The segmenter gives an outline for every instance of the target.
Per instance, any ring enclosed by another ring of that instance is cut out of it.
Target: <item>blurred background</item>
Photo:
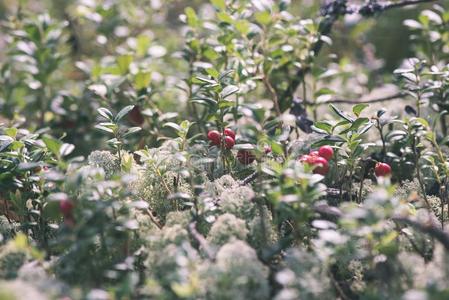
[[[215,66],[218,70],[224,66],[214,62],[222,57],[211,48],[203,52],[203,57],[193,63],[197,69],[193,72],[192,65],[186,57],[189,35],[196,35],[199,42],[223,47],[223,43],[206,41],[209,34],[214,34],[210,39],[218,39],[226,34],[233,39],[231,32],[216,30],[215,9],[209,0],[99,0],[36,1],[0,0],[0,119],[14,127],[24,124],[31,130],[43,129],[76,145],[76,153],[87,154],[92,149],[103,145],[105,138],[93,128],[98,120],[97,108],[105,106],[116,112],[127,105],[138,105],[139,111],[132,111],[130,123],[144,128],[138,137],[128,144],[139,148],[148,145],[155,146],[168,134],[162,125],[168,121],[179,121],[190,117],[185,86],[198,70],[204,70],[203,66]],[[305,78],[307,101],[317,101],[320,96],[353,99],[397,93],[397,87],[391,84],[395,79],[392,71],[400,66],[405,59],[424,51],[416,48],[427,46],[413,42],[415,21],[406,26],[403,21],[419,18],[422,25],[419,34],[441,41],[433,44],[431,51],[439,51],[439,45],[448,45],[448,33],[437,26],[436,30],[426,26],[432,18],[438,23],[441,18],[430,9],[435,2],[414,7],[393,9],[368,19],[350,14],[335,24],[331,33],[332,45],[323,47],[314,65],[316,73]],[[317,27],[321,7],[326,1],[306,0],[238,0],[239,7],[248,6],[278,5],[281,1],[291,2],[287,13],[292,22],[290,30],[295,26],[294,22],[311,19]],[[242,82],[242,100],[249,106],[238,112],[256,118],[257,111],[269,94],[260,87],[260,81],[247,78],[247,83]],[[290,68],[287,73],[281,66],[271,77],[277,91],[282,91],[294,73],[296,58],[289,62]],[[185,20],[186,7],[192,7],[199,19],[205,21],[201,29],[189,27]],[[292,45],[304,43],[296,33],[291,38]],[[247,57],[235,53],[235,60],[242,58],[244,66]],[[364,1],[349,1],[349,5],[360,5]],[[439,5],[449,6],[449,1],[436,1]],[[309,111],[316,120],[316,106]],[[326,114],[327,106],[323,105],[319,108]],[[322,71],[332,75],[321,78]],[[273,46],[273,53],[281,50]],[[275,59],[283,60],[283,53]],[[438,13],[444,14],[442,7]]]
[[[49,12],[52,17],[71,20],[71,28],[77,39],[75,47],[78,55],[88,55],[99,54],[108,49],[108,42],[102,37],[92,38],[96,33],[97,27],[108,40],[119,40],[124,38],[128,35],[150,30],[156,39],[162,39],[166,47],[178,47],[182,37],[180,29],[183,25],[178,16],[183,13],[185,8],[190,6],[206,14],[210,7],[210,2],[206,0],[108,0],[100,1],[92,0],[38,1],[0,0],[0,20],[5,20],[8,15],[15,14],[20,6],[28,10],[38,13]],[[409,30],[403,23],[404,19],[415,19],[424,6],[431,7],[432,3],[418,7],[391,10],[377,17],[360,21],[358,16],[347,16],[344,22],[340,22],[332,34],[334,42],[333,51],[339,54],[343,54],[352,59],[362,59],[367,56],[373,59],[372,63],[382,65],[380,72],[390,72],[395,69],[404,57],[408,57],[414,52],[410,45]],[[313,17],[319,14],[319,8],[326,0],[292,0],[292,12],[304,18]],[[350,5],[362,4],[366,1],[349,1]],[[3,38],[0,45],[0,56],[6,42]],[[442,1],[436,2],[447,8],[449,1]],[[97,26],[89,28],[89,21]],[[166,35],[166,29],[170,29],[170,36]]]

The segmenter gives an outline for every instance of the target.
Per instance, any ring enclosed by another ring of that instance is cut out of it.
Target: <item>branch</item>
[[[321,14],[324,18],[319,26],[318,33],[319,37],[328,35],[331,31],[334,24],[338,19],[341,16],[345,15],[347,12],[347,0],[336,0],[322,6],[320,10]],[[305,68],[300,68],[286,90],[283,94],[281,98],[283,100],[281,104],[281,109],[284,110],[290,106],[290,103],[297,88],[300,84],[302,82],[303,78],[310,69],[310,66],[306,66]],[[321,50],[323,42],[320,38],[315,44],[312,48],[312,51],[316,57]],[[287,99],[289,101],[284,101]]]
[[[242,180],[240,184],[242,186],[247,185],[254,181],[259,175],[260,174],[256,171],[254,171],[254,172]]]
[[[404,0],[406,1],[396,2],[388,2],[384,4],[381,4],[381,9],[382,11],[390,9],[399,8],[407,6],[416,5],[424,3],[429,3],[437,1],[438,0]],[[368,6],[368,4],[367,3],[364,7]],[[361,13],[360,10],[359,13]]]
[[[153,214],[150,209],[147,208],[145,211],[148,215],[149,216],[151,221],[160,229],[164,228],[163,227],[163,226],[159,221]]]
[[[347,0],[335,0],[327,4],[323,5],[320,11],[323,17],[318,32],[318,36],[325,36],[330,33],[335,22],[341,17],[348,14],[359,14],[365,17],[370,17],[378,13],[391,9],[426,3],[436,2],[438,0],[406,0],[399,2],[391,2],[391,1],[380,3],[375,0],[368,0],[366,4],[359,6],[348,8],[347,5]],[[304,76],[309,72],[311,66],[305,66],[297,71],[296,75],[291,82],[281,97],[282,101],[281,105],[282,110],[287,109],[290,105],[291,101],[296,90],[302,81]],[[313,54],[317,57],[323,45],[323,41],[319,39],[312,48]]]
[[[388,101],[404,97],[407,94],[403,93],[398,93],[392,95],[383,97],[364,100],[343,99],[332,99],[327,101],[317,102],[312,102],[308,101],[303,103],[310,105],[315,105],[315,106],[328,104],[332,103],[351,104],[356,104],[365,103],[369,104],[372,103],[376,103]]]
[[[207,241],[204,237],[204,236],[199,233],[196,228],[196,222],[193,222],[189,224],[188,228],[191,235],[198,243],[204,250],[209,258],[209,259],[214,260],[215,260],[215,256],[214,253],[210,247],[208,242]]]
[[[404,224],[408,225],[420,231],[428,234],[436,239],[443,244],[444,247],[448,250],[449,250],[449,234],[446,232],[440,229],[432,224],[426,224],[415,221],[408,218],[402,217],[392,217],[393,221]]]

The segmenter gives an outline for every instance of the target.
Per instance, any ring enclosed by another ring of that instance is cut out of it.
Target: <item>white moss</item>
[[[227,213],[218,217],[208,234],[207,239],[209,242],[215,245],[221,246],[234,239],[246,240],[248,232],[248,230],[246,227],[245,221],[236,217],[231,214]]]

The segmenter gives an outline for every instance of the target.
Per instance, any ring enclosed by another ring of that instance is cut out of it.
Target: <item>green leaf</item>
[[[123,135],[123,137],[126,137],[130,135],[138,132],[141,131],[142,128],[140,127],[130,127],[130,129],[129,127]]]
[[[223,100],[219,102],[219,108],[221,109],[234,106],[235,103],[233,102],[235,101]]]
[[[218,12],[217,15],[218,19],[222,22],[232,24],[234,21],[230,15],[229,15],[225,12]]]
[[[140,90],[148,87],[151,81],[151,72],[147,71],[140,71],[135,75],[134,82],[134,83],[136,90]]]
[[[346,129],[339,133],[341,134],[345,134],[352,131],[354,132],[358,130],[360,126],[361,126],[369,122],[369,119],[367,118],[358,118],[352,123],[350,127]]]
[[[73,144],[64,143],[60,148],[59,153],[61,157],[67,156],[68,155],[74,151],[75,147]]]
[[[359,135],[361,135],[367,132],[374,124],[373,122],[369,122],[368,124],[361,128],[358,132]]]
[[[151,41],[150,37],[146,35],[140,35],[137,37],[137,41],[136,50],[138,56],[144,56],[146,53],[150,45]]]
[[[225,99],[226,98],[238,92],[239,90],[239,88],[237,86],[233,85],[229,85],[224,88],[220,94],[221,98]]]
[[[255,148],[256,147],[252,144],[246,143],[248,144],[239,144],[234,146],[234,149],[237,150],[254,150]]]
[[[171,122],[168,122],[164,124],[163,127],[169,127],[174,129],[178,132],[182,131],[182,127],[179,125],[175,123]]]
[[[244,35],[248,34],[250,27],[250,23],[248,21],[244,20],[237,20],[239,21],[235,21],[234,24],[235,28],[243,35]]]
[[[225,78],[227,78],[231,76],[231,74],[235,71],[231,69],[232,70],[227,70],[221,73],[218,79],[220,81],[221,81]]]
[[[128,73],[129,67],[133,60],[133,59],[132,55],[128,54],[126,54],[118,57],[117,58],[117,63],[120,73],[123,75]]]
[[[59,156],[60,154],[60,149],[62,145],[62,144],[60,141],[50,137],[46,136],[42,137],[42,139],[47,147],[54,155]]]
[[[266,11],[260,11],[255,13],[255,17],[256,21],[263,25],[268,25],[272,20],[270,12]]]
[[[356,105],[352,108],[354,114],[358,117],[359,117],[361,112],[370,105],[363,103],[361,103]]]
[[[183,130],[184,131],[188,131],[192,124],[194,124],[187,120],[183,120],[185,121],[182,121],[180,125]]]
[[[322,121],[317,121],[319,122],[315,122],[313,127],[314,127],[323,131],[324,131],[329,134],[332,132],[332,125],[326,122]]]
[[[354,119],[346,114],[335,106],[336,105],[331,104],[329,105],[334,112],[339,116],[344,119],[352,123],[354,120]]]
[[[284,153],[283,149],[281,144],[274,141],[270,143],[272,151],[272,152],[277,155],[283,155]]]
[[[217,79],[219,77],[220,73],[214,68],[207,68],[206,71],[209,75],[215,79]]]
[[[36,162],[31,162],[27,163],[19,163],[18,167],[16,168],[21,171],[25,171],[32,170],[40,166],[40,164]]]
[[[134,108],[134,105],[129,105],[125,107],[121,110],[119,112],[115,117],[115,121],[117,122],[119,121],[126,115]]]
[[[13,127],[9,128],[7,128],[4,130],[5,134],[13,138],[16,138],[17,133],[18,129]]]
[[[14,139],[12,137],[5,135],[1,135],[0,138],[0,151],[2,151],[8,147],[8,146],[14,142]]]
[[[207,83],[213,85],[219,84],[218,83],[218,82],[214,80],[198,76],[193,79],[197,79],[200,82]]]
[[[225,0],[211,0],[211,3],[216,7],[221,10],[225,10],[226,8],[226,4]]]
[[[187,24],[192,27],[197,27],[199,24],[199,20],[195,12],[191,7],[187,7],[186,9],[185,7],[185,12],[187,19]]]
[[[100,125],[96,125],[95,128],[105,132],[112,133],[113,135],[114,131],[114,130],[105,126]]]
[[[110,120],[113,118],[113,115],[111,111],[106,108],[100,107],[102,108],[98,108],[97,111],[100,115],[104,117],[105,119]]]

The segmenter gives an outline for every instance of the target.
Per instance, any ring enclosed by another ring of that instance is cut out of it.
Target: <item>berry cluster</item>
[[[234,147],[235,143],[235,132],[231,129],[228,128],[224,129],[223,134],[216,130],[213,130],[209,131],[207,136],[212,145],[220,146],[225,145],[223,146],[227,149],[231,149]]]
[[[300,161],[309,165],[314,166],[314,168],[313,172],[316,174],[325,175],[328,173],[329,169],[329,165],[328,161],[333,158],[333,151],[332,147],[328,146],[321,146],[318,151],[312,151],[308,154],[306,155],[302,155],[299,159]]]
[[[216,130],[212,130],[208,132],[207,137],[211,144],[216,146],[223,147],[227,149],[232,149],[235,144],[235,132],[229,128],[225,128],[222,133]],[[248,165],[252,163],[256,160],[256,156],[255,152],[251,150],[242,149],[237,152],[236,158],[239,162],[244,165]],[[272,152],[271,146],[264,146],[264,154],[268,154]]]
[[[75,219],[74,218],[73,214],[74,204],[70,199],[66,198],[63,198],[59,203],[59,209],[62,214],[64,217],[64,223],[68,226],[72,227],[74,224]]]

